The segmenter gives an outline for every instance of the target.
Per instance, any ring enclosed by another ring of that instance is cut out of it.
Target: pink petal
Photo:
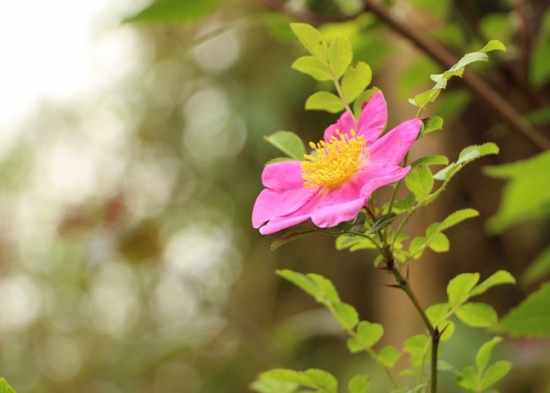
[[[265,225],[260,228],[260,232],[263,234],[270,234],[290,227],[300,223],[309,219],[313,210],[315,209],[320,199],[322,199],[322,189],[318,188],[313,189],[312,198],[304,204],[298,209],[286,215],[273,216]]]
[[[300,161],[286,161],[282,162],[279,162],[268,165],[264,168],[262,175],[262,181],[263,185],[276,191],[282,191],[295,188],[302,188],[303,186],[304,180],[301,175],[302,173]]]
[[[320,227],[331,227],[354,218],[359,212],[365,200],[360,196],[361,185],[356,185],[352,180],[326,192],[320,194],[315,208],[312,213],[311,217],[314,224]]]
[[[259,195],[254,205],[252,215],[252,222],[254,227],[257,228],[261,226],[266,222],[274,219],[274,218],[291,214],[295,212],[301,208],[314,198],[320,189],[311,189],[301,186],[300,188],[290,189],[283,192],[277,192],[270,189],[264,189]]]
[[[338,120],[337,122],[331,125],[325,130],[324,137],[324,141],[329,141],[331,137],[336,135],[336,130],[339,130],[341,134],[349,134],[352,129],[355,129],[355,127],[351,113],[349,111],[345,111]]]
[[[358,135],[363,135],[368,144],[370,144],[377,140],[385,127],[387,119],[387,105],[384,97],[381,92],[378,92],[373,95],[364,108],[358,120],[358,129],[357,131]]]
[[[266,225],[262,226],[259,230],[261,234],[266,235],[274,233],[293,226],[301,223],[309,219],[309,215],[301,215],[299,216],[277,217],[269,221]]]
[[[370,153],[369,162],[369,166],[380,166],[397,165],[401,162],[419,134],[422,122],[418,119],[413,119],[402,123],[369,146]]]
[[[322,206],[317,206],[312,215],[312,220],[315,225],[322,228],[332,227],[338,225],[338,224],[355,218],[364,204],[364,199],[356,199],[354,200],[343,200],[339,203],[330,205],[326,204]]]
[[[390,166],[388,167],[382,167],[370,168],[363,171],[359,172],[357,181],[363,184],[360,194],[363,199],[364,197],[365,205],[373,192],[379,188],[400,180],[405,177],[410,170],[410,165],[404,168],[399,166]]]
[[[268,187],[261,192],[256,200],[252,214],[252,220],[253,226],[257,228],[263,225],[267,221],[271,220],[276,217],[286,215],[294,212],[302,207],[316,195],[319,189],[309,189],[303,186],[304,180],[301,176],[301,165],[299,161],[289,161],[271,164],[264,168],[262,175],[263,184]]]

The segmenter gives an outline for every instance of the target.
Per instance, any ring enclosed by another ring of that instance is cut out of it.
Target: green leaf
[[[550,271],[550,246],[549,246],[539,254],[522,275],[521,280],[526,284],[530,284],[542,278],[547,275]]]
[[[502,338],[497,336],[491,340],[483,344],[478,351],[476,355],[476,365],[479,376],[483,373],[490,359],[493,347],[497,344],[502,341]]]
[[[288,131],[280,131],[268,136],[264,136],[264,139],[281,151],[287,155],[295,160],[303,161],[306,151],[304,145],[300,137],[292,132]]]
[[[486,53],[490,51],[498,50],[506,52],[506,47],[500,41],[496,40],[492,40],[487,43],[487,45],[478,52]]]
[[[315,282],[309,277],[303,274],[291,271],[291,270],[284,269],[282,270],[277,270],[276,274],[285,279],[291,282],[296,285],[309,294],[317,300],[321,298],[321,292],[318,288]]]
[[[456,310],[456,314],[459,319],[466,324],[473,327],[487,327],[495,325],[498,321],[498,316],[496,312],[492,307],[487,304],[483,303],[477,303],[471,302],[462,305]]]
[[[504,46],[498,41],[494,40],[489,42],[484,48],[477,52],[467,54],[460,59],[457,64],[453,65],[449,70],[444,72],[441,74],[434,74],[429,77],[436,83],[433,88],[414,97],[414,99],[409,99],[410,103],[419,107],[423,108],[429,103],[435,101],[441,90],[447,87],[447,83],[450,78],[454,76],[462,76],[464,69],[464,67],[471,63],[478,61],[488,61],[488,56],[484,53],[493,50],[503,50]]]
[[[529,295],[521,304],[514,308],[505,316],[501,320],[498,327],[499,331],[505,332],[515,337],[519,336],[530,337],[550,337],[550,284],[544,284],[539,290]]]
[[[295,393],[300,385],[292,382],[282,381],[270,379],[265,379],[263,380],[256,380],[250,385],[250,389],[256,392],[261,393]]]
[[[450,244],[449,240],[446,235],[440,232],[432,236],[428,245],[434,252],[443,253],[441,252],[446,252],[449,250]]]
[[[468,299],[470,290],[476,285],[479,280],[479,273],[464,273],[458,275],[452,279],[449,283],[447,287],[447,293],[449,301],[449,306],[454,307],[463,303]]]
[[[348,68],[352,61],[353,54],[351,41],[347,36],[339,32],[329,46],[327,54],[328,59],[328,63],[332,72],[332,75],[337,79],[341,77]]]
[[[384,366],[388,368],[392,368],[400,357],[401,357],[401,354],[395,347],[391,346],[386,346],[380,351],[378,355],[380,360]]]
[[[495,273],[487,279],[472,289],[469,294],[469,297],[477,296],[483,293],[493,286],[505,284],[515,284],[516,280],[511,274],[504,270],[500,270]]]
[[[426,230],[426,238],[429,238],[433,236],[440,231],[440,226],[441,224],[436,222],[436,223],[431,224]]]
[[[422,201],[431,191],[433,187],[434,182],[430,171],[426,165],[420,165],[413,168],[408,174],[405,178],[405,182],[409,190],[414,193],[416,201]]]
[[[273,369],[263,373],[260,376],[261,379],[270,379],[283,381],[290,382],[309,387],[315,388],[316,386],[314,382],[307,376],[303,373],[294,370],[278,368],[280,369]]]
[[[356,326],[359,321],[359,317],[357,312],[355,308],[348,304],[340,302],[333,304],[334,310],[334,314],[341,326],[345,330],[352,330]]]
[[[469,53],[465,55],[460,59],[458,63],[453,66],[448,72],[455,73],[459,71],[460,71],[469,64],[479,61],[483,61],[487,62],[488,60],[488,56],[483,53],[475,52],[473,53]]]
[[[451,214],[440,224],[439,229],[442,231],[456,225],[461,222],[469,218],[475,217],[479,215],[479,213],[477,210],[470,208],[459,210]]]
[[[306,275],[316,284],[316,285],[323,297],[334,303],[339,303],[340,299],[337,291],[332,282],[328,279],[318,274],[310,273]]]
[[[325,81],[332,80],[331,71],[328,65],[317,58],[312,56],[303,56],[294,61],[294,62],[290,67],[313,77],[319,81]]]
[[[404,351],[411,355],[410,362],[412,366],[419,366],[422,361],[424,354],[425,350],[429,347],[430,343],[430,338],[425,335],[416,335],[404,341]]]
[[[421,393],[426,392],[429,385],[428,383],[424,383],[422,384],[407,388],[408,389],[404,390],[399,391],[399,392],[410,393]],[[414,370],[412,374],[413,375],[417,374],[416,370],[415,372]],[[407,371],[409,370],[404,370]]]
[[[125,22],[156,23],[161,24],[180,24],[187,23],[210,13],[222,0],[180,1],[182,0],[157,0],[139,12],[135,15],[125,19]]]
[[[348,338],[347,343],[347,347],[350,352],[354,354],[365,350],[365,348],[363,344],[359,341],[354,338]]]
[[[451,307],[448,303],[442,303],[440,304],[436,304],[431,306],[426,310],[426,314],[428,317],[431,323],[435,325],[439,323],[441,319],[443,319]]]
[[[305,107],[308,110],[324,110],[331,113],[336,113],[341,111],[344,109],[344,105],[339,97],[331,93],[325,91],[321,91],[313,94],[306,100]]]
[[[410,164],[412,167],[420,165],[446,165],[449,163],[448,158],[442,155],[431,155],[429,156],[421,157]]]
[[[319,232],[318,228],[298,228],[291,231],[287,232],[282,236],[278,238],[272,242],[270,248],[272,251],[289,242],[311,234]]]
[[[375,248],[374,244],[368,239],[363,237],[350,235],[340,235],[336,240],[336,250],[342,250],[350,247],[350,251],[354,251],[360,249],[370,249]]]
[[[425,134],[439,130],[443,129],[443,119],[439,116],[433,116],[423,121],[424,125],[423,135],[424,134]]]
[[[389,213],[384,215],[375,221],[372,227],[369,229],[368,234],[373,234],[378,232],[384,228],[388,226],[395,220],[397,216],[395,213],[391,212]]]
[[[384,332],[382,325],[375,323],[371,323],[367,321],[361,321],[357,327],[357,331],[358,339],[367,346],[370,347],[374,346],[380,339]]]
[[[490,366],[484,374],[481,381],[481,388],[485,389],[491,386],[497,382],[505,376],[509,372],[512,367],[512,363],[508,361],[498,361]]]
[[[416,259],[420,258],[423,252],[426,242],[426,238],[422,236],[418,236],[411,241],[409,248],[409,253]]]
[[[334,392],[338,391],[338,383],[335,377],[329,373],[323,370],[317,369],[309,369],[302,373],[309,378],[316,386],[324,388]]]
[[[482,145],[475,145],[469,146],[463,149],[459,155],[459,159],[458,159],[457,163],[464,163],[469,162],[477,158],[488,155],[492,154],[496,154],[500,151],[496,144],[490,142]]]
[[[436,90],[429,90],[420,94],[416,95],[413,100],[409,99],[410,103],[419,107],[423,107],[427,105],[428,103],[432,102],[436,101],[435,100],[438,96],[440,92],[439,88]]]
[[[407,211],[411,209],[413,205],[415,200],[415,196],[411,193],[405,198],[401,200],[395,201],[393,205],[393,210],[398,213],[402,212],[403,211]]]
[[[365,375],[355,375],[350,381],[348,385],[349,392],[352,393],[365,393],[369,390],[371,382],[370,381],[369,377]]]
[[[497,146],[493,143],[488,142],[482,145],[476,145],[470,146],[462,150],[460,154],[457,162],[451,164],[434,175],[434,179],[441,180],[448,180],[453,176],[466,164],[478,158],[491,154],[497,154],[499,150]]]
[[[401,371],[400,371],[398,375],[400,377],[404,376],[417,375],[418,372],[415,370],[410,369],[406,369]]]
[[[303,45],[308,51],[311,54],[320,60],[325,63],[327,62],[327,45],[322,36],[321,33],[312,26],[304,23],[291,23],[290,26],[293,31]]]
[[[0,393],[15,393],[15,391],[13,389],[7,382],[4,378],[0,378]]]
[[[454,333],[455,329],[455,324],[451,321],[447,320],[444,320],[440,321],[437,327],[438,327],[441,332],[442,330],[441,338],[439,339],[443,342],[447,341],[451,339]]]
[[[498,233],[516,224],[530,220],[536,220],[550,216],[550,187],[546,187],[550,176],[550,150],[529,159],[499,166],[489,166],[484,168],[484,173],[492,177],[506,179],[510,179],[505,187],[501,204],[496,215],[490,218],[487,224],[487,229],[492,233]]]
[[[358,64],[347,69],[342,79],[342,92],[344,100],[348,103],[353,102],[367,87],[371,83],[372,77],[372,72],[370,66],[363,62],[359,62]]]
[[[457,379],[457,383],[462,387],[468,390],[477,391],[477,375],[475,370],[472,366],[468,366],[458,375]]]
[[[437,370],[440,372],[449,372],[455,375],[458,375],[458,372],[454,366],[448,362],[443,360],[438,360],[437,366]]]

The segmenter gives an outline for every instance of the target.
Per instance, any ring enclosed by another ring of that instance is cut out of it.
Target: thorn
[[[395,288],[400,289],[403,287],[399,284],[381,284],[387,287]]]
[[[447,324],[442,330],[441,329],[440,336],[443,334],[450,324],[451,323]]]
[[[378,266],[378,269],[383,270],[385,270],[389,272],[392,269],[390,269],[388,264],[387,261],[383,260],[381,265]]]
[[[433,341],[439,342],[440,339],[443,334],[447,328],[450,324],[447,324],[441,331],[437,328],[439,327],[435,327],[433,339],[435,340]]]

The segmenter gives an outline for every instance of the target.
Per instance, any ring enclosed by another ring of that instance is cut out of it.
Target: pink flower
[[[421,126],[421,121],[417,119],[405,121],[381,137],[387,118],[386,101],[381,93],[375,93],[365,107],[357,122],[357,132],[354,131],[354,123],[351,113],[346,111],[337,122],[326,129],[323,140],[317,144],[309,143],[317,151],[317,155],[306,155],[304,161],[290,161],[274,163],[265,167],[262,176],[262,182],[266,188],[260,193],[253,208],[252,219],[253,226],[260,229],[261,234],[270,234],[311,219],[314,225],[323,228],[331,227],[355,218],[363,206],[368,206],[369,197],[376,189],[404,178],[410,170],[410,166],[403,167],[399,165],[418,136]]]

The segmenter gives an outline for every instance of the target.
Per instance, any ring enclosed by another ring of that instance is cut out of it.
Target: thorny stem
[[[481,101],[513,129],[523,135],[538,149],[543,151],[550,149],[550,140],[524,120],[521,114],[479,76],[466,70],[461,80],[477,97]],[[425,54],[441,65],[445,69],[449,69],[459,60],[444,47],[424,36],[420,29],[416,29],[406,24],[403,20],[399,20],[375,0],[363,0],[367,11],[372,13],[388,26],[398,33],[407,38]],[[352,17],[341,18],[337,19],[320,17],[308,11],[295,12],[289,11],[284,2],[277,0],[258,0],[268,8],[280,12],[289,14],[301,21],[315,25],[352,19]]]
[[[417,298],[412,290],[408,281],[401,273],[397,268],[393,262],[388,267],[396,279],[397,283],[399,284],[399,288],[403,290],[407,295],[420,315],[429,332],[431,336],[434,336],[436,331],[419,302]]]
[[[542,134],[537,130],[528,124],[517,110],[513,107],[488,84],[480,77],[474,73],[466,71],[462,77],[462,81],[477,97],[481,101],[486,105],[514,129],[522,134],[536,147],[541,150],[546,150],[550,149],[550,141]],[[447,49],[440,45],[427,39],[418,29],[415,29],[408,25],[403,20],[399,20],[384,7],[374,0],[364,0],[367,10],[373,13],[382,21],[395,31],[407,38],[423,52],[439,63],[443,68],[450,69],[458,60]]]
[[[437,361],[438,347],[441,334],[437,327],[434,327],[418,300],[411,287],[407,278],[403,277],[399,269],[396,265],[391,251],[389,247],[384,247],[384,255],[386,258],[386,269],[390,271],[394,276],[398,284],[398,287],[404,291],[411,301],[422,319],[432,339],[431,364],[431,393],[437,393]]]

